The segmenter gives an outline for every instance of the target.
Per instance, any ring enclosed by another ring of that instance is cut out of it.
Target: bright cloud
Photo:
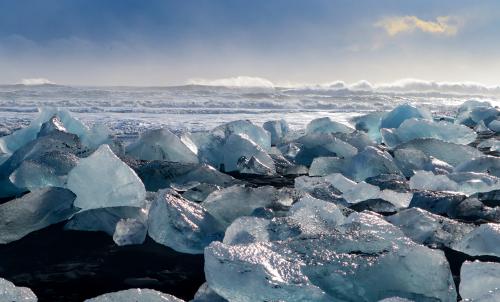
[[[240,76],[236,77],[210,80],[206,79],[192,79],[188,80],[187,84],[193,85],[214,86],[237,87],[258,87],[273,88],[274,84],[270,81],[266,79],[257,77]]]
[[[415,16],[401,16],[397,17],[388,17],[381,20],[375,24],[378,27],[382,27],[391,37],[401,33],[410,32],[417,30],[428,33],[440,35],[454,36],[458,31],[458,24],[457,19],[449,16],[440,16],[436,18],[436,21],[429,21],[423,20]]]

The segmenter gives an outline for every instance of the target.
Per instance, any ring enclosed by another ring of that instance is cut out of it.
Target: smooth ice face
[[[459,291],[462,299],[467,299],[471,301],[488,302],[500,301],[500,263],[485,262],[473,261],[475,262],[465,261],[462,265],[460,273],[460,280]]]
[[[24,287],[17,287],[11,282],[5,279],[0,278],[0,300],[8,302],[37,302],[38,300],[36,296],[30,288]]]
[[[77,166],[71,170],[68,176],[67,187],[77,195],[74,205],[84,210],[105,207],[130,206],[141,207],[146,197],[146,191],[142,182],[135,172],[117,157],[111,150],[108,145],[101,145],[93,154],[86,158],[80,160]]]
[[[435,175],[431,172],[427,171],[415,171],[414,175],[411,178],[409,183],[411,189],[420,190],[443,191],[452,191],[457,192],[459,191],[459,187],[457,183],[451,180],[445,175]]]
[[[405,120],[413,118],[418,118],[428,120],[432,120],[432,116],[430,112],[422,108],[418,108],[408,104],[404,104],[398,106],[391,111],[385,114],[381,119],[380,128],[398,128]]]
[[[374,141],[381,144],[382,138],[380,132],[380,126],[382,117],[385,115],[385,112],[373,112],[362,116],[356,117],[352,119],[355,124],[355,129],[366,132],[369,137]]]
[[[275,146],[282,143],[284,140],[289,131],[289,127],[287,122],[285,120],[281,119],[281,120],[272,121],[268,121],[263,124],[263,128],[269,132],[271,136],[271,144]]]
[[[144,183],[147,191],[156,191],[170,187],[174,187],[183,186],[192,183],[203,183],[216,185],[224,187],[238,183],[240,182],[229,175],[220,172],[211,166],[204,164],[193,164],[179,163],[160,161],[153,161],[134,167],[134,168],[138,175]]]
[[[500,158],[491,156],[482,156],[463,163],[454,168],[454,172],[479,172],[488,173],[500,178]]]
[[[30,233],[44,228],[52,224],[58,223],[67,219],[79,210],[73,206],[75,195],[71,191],[61,188],[44,188],[29,193],[20,198],[9,201],[0,205],[0,244],[3,244],[18,240]]]
[[[261,147],[264,150],[269,150],[271,147],[271,136],[269,132],[247,120],[236,120],[219,126],[212,130],[212,133],[216,135],[224,138],[227,140],[230,136],[235,135],[239,135],[246,136],[250,140]]]
[[[332,174],[338,174],[342,173],[345,166],[345,160],[335,157],[316,157],[312,162],[308,172],[309,176],[324,176]]]
[[[293,201],[291,195],[284,191],[281,191],[271,186],[266,186],[255,188],[246,187],[241,185],[235,185],[212,193],[200,204],[212,215],[226,227],[230,225],[236,218],[243,216],[250,216],[255,209],[262,208],[268,208],[285,209],[291,205]]]
[[[323,156],[333,156],[341,158],[350,158],[356,155],[358,152],[357,148],[342,140],[328,133],[312,133],[299,138],[296,142],[300,144],[300,149],[293,160],[298,164],[309,166],[315,158]]]
[[[159,191],[158,196],[151,206],[148,221],[148,233],[151,238],[157,242],[182,253],[199,254],[203,253],[203,249],[211,242],[215,240],[221,240],[223,237],[224,229],[213,216],[198,204],[187,200],[183,198],[172,190]]]
[[[84,211],[75,214],[65,226],[65,230],[88,231],[101,231],[106,233],[112,237],[115,232],[117,223],[124,219],[129,219],[141,221],[144,224],[146,224],[147,218],[147,213],[146,209],[136,207],[124,206],[120,206],[118,207],[113,207],[97,208]]]
[[[206,282],[200,286],[194,297],[190,302],[227,302],[227,300],[221,297],[214,291],[210,288]]]
[[[315,134],[344,133],[351,133],[355,130],[343,124],[333,121],[328,117],[323,117],[325,118],[320,118],[312,120],[306,127],[306,134]]]
[[[270,241],[280,241],[299,236],[316,236],[329,233],[335,230],[336,227],[344,223],[345,218],[339,207],[332,203],[307,196],[302,198],[292,206],[287,217],[277,217],[270,220],[256,217],[241,217],[237,219],[227,228],[223,242],[231,245]]]
[[[177,136],[165,128],[157,129],[147,131],[141,135],[139,139],[135,142],[126,147],[126,153],[135,158],[145,160],[160,160],[184,163],[198,163],[198,157]]]
[[[396,149],[394,152],[394,159],[396,164],[401,170],[405,177],[409,177],[413,176],[415,171],[421,170],[426,171],[431,171],[437,174],[446,174],[452,172],[453,168],[452,166],[442,161],[439,161],[428,156],[420,150],[410,149]]]
[[[397,139],[397,144],[407,142],[419,138],[433,138],[448,142],[467,145],[476,139],[477,135],[473,130],[465,126],[444,122],[435,122],[431,120],[424,120],[412,118],[404,121],[393,133]],[[394,144],[389,144],[389,146],[394,147]]]
[[[400,228],[404,233],[414,241],[418,243],[440,248],[446,247],[454,249],[456,244],[460,242],[466,235],[475,229],[474,225],[459,222],[437,215],[431,213],[419,208],[410,208],[401,211],[393,215],[386,218],[386,220]]]
[[[113,240],[116,244],[120,246],[136,244],[142,244],[146,238],[147,232],[147,224],[143,220],[137,219],[132,219],[121,219],[116,225],[115,231],[113,235]]]
[[[487,151],[493,152],[497,151],[496,152],[500,151],[500,140],[494,139],[496,138],[490,138],[492,139],[485,140],[478,144],[478,149],[487,149]],[[500,127],[500,122],[499,125]]]
[[[488,124],[488,128],[496,133],[500,133],[500,120],[497,119],[492,121]]]
[[[394,162],[393,158],[388,152],[380,150],[374,147],[367,147],[367,148],[352,158],[347,166],[344,170],[350,174],[346,175],[356,181],[362,181],[370,177],[371,177],[383,174],[401,174],[401,172]]]
[[[171,295],[160,292],[155,290],[149,289],[144,289],[134,288],[136,289],[131,289],[109,293],[104,294],[97,297],[85,300],[84,302],[184,302],[184,300],[179,299]]]
[[[328,234],[291,238],[287,240],[234,245],[230,246],[219,242],[214,242],[205,249],[205,270],[208,284],[217,294],[230,301],[370,301],[396,296],[423,301],[438,299],[442,301],[456,301],[456,294],[449,266],[442,252],[429,249],[413,243],[396,228],[374,214],[356,214],[339,227],[338,231],[333,230]]]
[[[461,145],[430,138],[425,139],[416,139],[399,145],[396,150],[401,149],[412,149],[422,151],[426,156],[431,156],[447,163],[453,166],[457,166],[465,161],[473,160],[471,159],[485,155],[475,148],[465,145]]]
[[[377,198],[380,194],[380,189],[376,186],[369,184],[365,182],[358,183],[350,189],[344,192],[342,196],[347,202],[352,203],[357,203],[365,200]]]
[[[500,224],[496,223],[487,223],[480,226],[473,231],[467,234],[463,240],[457,245],[456,249],[469,255],[474,256],[488,255],[493,256],[500,257]]]
[[[249,137],[245,135],[233,134],[228,137],[225,144],[223,148],[223,156],[224,168],[226,172],[237,171],[241,170],[238,164],[242,158],[248,159],[255,157],[260,163],[268,168],[274,174],[276,170],[274,163],[272,159],[259,145],[252,141]]]
[[[256,217],[244,216],[238,218],[232,222],[230,226],[226,229],[223,241],[223,243],[231,245],[240,244],[246,244],[255,242],[270,241],[270,237],[268,229],[272,220]]]

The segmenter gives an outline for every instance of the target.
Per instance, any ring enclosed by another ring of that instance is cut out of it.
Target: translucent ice
[[[271,136],[271,144],[275,146],[281,144],[284,140],[285,136],[288,134],[289,128],[288,124],[285,120],[281,119],[283,120],[269,121],[268,121],[263,124],[263,128],[269,132]]]
[[[467,233],[471,232],[475,227],[472,225],[459,222],[437,215],[428,212],[422,209],[416,208],[409,208],[391,216],[387,217],[388,221],[397,226],[409,237],[417,243],[428,245],[439,248],[447,247],[453,249],[457,243],[463,239]]]
[[[163,190],[158,193],[158,196],[151,206],[148,221],[148,233],[151,238],[157,242],[180,252],[194,254],[198,254],[203,253],[203,249],[211,242],[215,240],[221,240],[223,237],[224,229],[213,216],[198,204],[187,200],[183,198],[172,190]]]
[[[301,146],[299,151],[294,159],[296,163],[309,166],[316,157],[325,156],[334,156],[342,158],[351,158],[359,152],[355,147],[336,137],[331,134],[325,133],[312,133],[314,134],[309,134],[298,139],[297,141]]]
[[[356,129],[366,132],[371,139],[378,143],[380,143],[382,139],[380,132],[380,126],[382,117],[385,115],[385,112],[374,112],[369,114],[353,118],[355,125]]]
[[[226,302],[228,301],[216,294],[217,293],[210,288],[206,282],[200,286],[194,297],[190,302]]]
[[[80,136],[86,133],[87,127],[78,120],[72,117],[67,110],[52,108],[41,108],[38,117],[32,121],[28,127],[19,130],[7,136],[0,137],[0,150],[4,153],[11,154],[21,147],[33,140],[36,139],[41,128],[42,124],[50,120],[55,116],[58,117],[59,125],[65,129],[70,133]]]
[[[419,138],[433,138],[448,142],[459,144],[468,144],[474,141],[477,135],[473,130],[465,126],[444,122],[434,122],[431,120],[425,120],[412,118],[404,121],[393,133],[397,139],[397,144],[407,142]],[[393,148],[396,144],[389,144]]]
[[[473,231],[467,234],[459,244],[457,244],[456,249],[469,255],[474,256],[488,255],[493,256],[500,257],[500,224],[494,223],[488,223],[481,225]]]
[[[69,222],[65,225],[65,229],[69,230],[90,231],[101,231],[106,233],[112,237],[115,232],[117,223],[123,219],[131,219],[140,221],[145,224],[147,220],[147,210],[137,207],[123,206],[117,207],[109,207],[92,209],[80,212],[74,215]]]
[[[500,152],[500,140],[494,139],[496,138],[490,138],[492,139],[485,140],[478,144],[478,149],[487,149],[487,151],[494,152]]]
[[[357,181],[361,181],[373,176],[376,176],[382,174],[401,174],[401,172],[394,162],[393,158],[388,152],[380,150],[374,147],[368,147],[361,152],[360,152],[350,160],[349,165],[343,170],[349,173],[347,176]]]
[[[119,246],[135,244],[142,244],[144,241],[147,234],[147,224],[141,219],[121,219],[116,225],[115,231],[113,235],[113,241]]]
[[[456,301],[456,295],[450,269],[443,253],[413,243],[395,227],[372,214],[356,214],[343,225],[327,234],[305,237],[300,236],[281,241],[248,243],[230,246],[219,242],[214,242],[205,249],[205,269],[208,285],[219,295],[230,301],[371,301],[396,296],[423,301],[434,299],[444,301]],[[377,282],[383,278],[383,283]]]
[[[350,189],[344,192],[342,196],[346,200],[350,203],[357,203],[364,200],[372,199],[378,197],[380,193],[380,189],[376,186],[371,185],[365,182],[358,183]]]
[[[434,172],[436,174],[445,174],[450,172],[454,169],[452,166],[442,161],[438,162],[434,159],[428,156],[420,150],[412,149],[396,149],[394,152],[394,158],[395,162],[405,176],[409,177],[413,176],[415,171],[421,170]]]
[[[459,192],[459,187],[457,183],[451,180],[445,175],[435,175],[431,172],[427,171],[416,171],[410,180],[410,188],[420,190],[443,191],[452,191]]]
[[[85,300],[85,302],[184,302],[184,301],[168,294],[163,293],[155,290],[149,289],[143,289],[136,288],[132,289],[125,290],[109,293],[104,294],[97,297]]]
[[[456,166],[464,162],[483,155],[480,151],[473,147],[446,142],[440,140],[429,138],[424,139],[416,139],[399,145],[396,150],[401,149],[413,149],[422,151],[425,155],[434,157],[447,163],[453,166]]]
[[[417,118],[429,120],[432,120],[432,116],[430,112],[424,109],[420,108],[407,104],[403,104],[398,106],[391,111],[384,115],[381,120],[380,128],[397,128],[406,120],[412,118]]]
[[[52,224],[58,223],[67,219],[79,210],[72,205],[76,197],[71,191],[61,188],[44,188],[29,193],[20,198],[9,201],[0,205],[0,244],[8,243],[19,239],[34,231],[42,229]]]
[[[198,157],[175,134],[164,128],[160,129],[156,129],[147,131],[141,135],[137,141],[127,146],[126,153],[135,158],[146,160],[161,160],[185,163],[198,163]]]
[[[17,287],[11,282],[5,279],[0,278],[0,300],[8,302],[37,302],[38,300],[36,296],[30,288],[24,287]]]
[[[117,157],[111,150],[108,145],[101,145],[93,154],[86,158],[80,160],[77,166],[71,170],[68,176],[67,187],[77,195],[74,205],[85,210],[95,208],[121,206],[132,206],[141,207],[146,196],[146,192],[143,184],[135,172]]]
[[[235,185],[212,193],[202,202],[202,206],[220,222],[227,227],[232,221],[241,216],[250,216],[254,210],[258,208],[275,208],[279,209],[289,207],[293,201],[292,197],[287,193],[270,186],[264,186],[256,188],[252,188],[239,185]]]
[[[194,182],[218,185],[223,187],[238,183],[239,182],[232,177],[218,171],[212,167],[206,164],[194,164],[178,163],[162,161],[151,161],[153,162],[141,163],[137,165],[133,163],[129,164],[134,167],[134,169],[143,182],[148,191],[155,191],[173,186],[180,186]]]
[[[217,127],[211,131],[214,134],[222,137],[227,140],[230,136],[235,135],[241,135],[246,137],[253,142],[258,145],[265,150],[269,150],[271,147],[271,136],[269,132],[247,120],[238,120],[236,121],[230,122]]]
[[[320,118],[312,120],[306,127],[306,134],[318,134],[325,133],[323,134],[336,133],[350,133],[354,131],[352,128],[340,123],[333,121],[328,117],[323,117],[325,118]]]
[[[491,156],[482,156],[462,163],[455,168],[453,172],[479,172],[488,173],[500,178],[500,158]]]
[[[475,262],[465,261],[462,265],[460,273],[460,282],[459,291],[462,298],[468,301],[489,302],[500,301],[500,263],[485,262],[473,261]]]
[[[224,167],[226,172],[239,171],[238,162],[244,157],[245,159],[249,159],[254,156],[261,164],[265,166],[271,171],[275,174],[275,166],[273,161],[271,157],[258,145],[252,141],[249,137],[245,135],[233,134],[228,137],[224,146],[223,151],[224,163]]]
[[[496,133],[500,133],[500,121],[499,119],[491,121],[488,125],[488,128]]]
[[[316,157],[312,162],[309,169],[309,176],[325,176],[331,174],[338,173],[342,173],[345,168],[345,160],[337,157]]]

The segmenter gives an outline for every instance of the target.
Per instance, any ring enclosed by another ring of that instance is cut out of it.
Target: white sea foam
[[[27,78],[21,80],[20,84],[28,86],[41,85],[54,85],[55,83],[45,78]]]

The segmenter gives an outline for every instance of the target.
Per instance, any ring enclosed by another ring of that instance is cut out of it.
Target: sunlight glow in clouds
[[[442,35],[452,36],[457,34],[458,30],[458,22],[453,18],[449,16],[441,16],[437,17],[436,21],[426,21],[414,16],[404,16],[400,17],[389,17],[381,20],[375,24],[378,27],[382,27],[391,37],[401,33],[410,32],[417,30],[428,33]]]

